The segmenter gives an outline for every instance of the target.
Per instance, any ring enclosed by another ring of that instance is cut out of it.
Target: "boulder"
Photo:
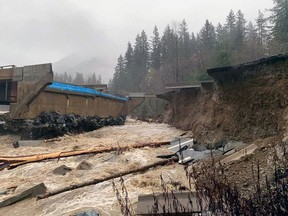
[[[92,166],[94,166],[90,163],[84,160],[84,161],[81,162],[76,168],[76,169],[81,170],[88,170],[92,169]]]
[[[66,165],[62,165],[56,168],[52,171],[54,173],[52,174],[61,175],[65,175],[73,169],[69,167],[66,166]]]

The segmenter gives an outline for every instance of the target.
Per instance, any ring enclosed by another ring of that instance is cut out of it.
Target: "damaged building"
[[[8,112],[12,119],[29,119],[34,118],[43,112],[56,112],[62,114],[62,115],[72,113],[82,116],[94,116],[96,115],[102,118],[124,116],[135,107],[139,105],[142,101],[136,102],[131,98],[111,94],[101,91],[106,88],[102,86],[99,87],[91,86],[79,86],[70,84],[55,82],[53,80],[52,64],[40,64],[21,67],[17,67],[13,65],[0,68],[0,112]]]

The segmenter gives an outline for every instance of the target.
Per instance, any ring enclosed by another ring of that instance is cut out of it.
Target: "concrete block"
[[[13,146],[14,148],[23,147],[37,147],[41,146],[42,143],[43,145],[43,140],[19,140],[15,142],[14,141]]]
[[[7,199],[1,202],[0,203],[0,208],[10,205],[14,204],[15,203],[28,198],[35,197],[42,194],[46,193],[47,188],[46,187],[43,182],[29,189],[24,191],[21,193]]]
[[[23,67],[17,67],[19,68],[14,68],[13,71],[13,77],[12,81],[22,81],[23,79]]]
[[[45,74],[49,74],[50,72],[52,75],[52,64],[48,63],[50,64],[42,64],[36,65],[24,66],[23,71],[23,81],[28,82],[36,82],[40,80]],[[53,80],[47,80],[47,82],[51,81]]]

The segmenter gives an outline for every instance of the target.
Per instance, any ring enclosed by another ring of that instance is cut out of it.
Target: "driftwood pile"
[[[29,139],[50,138],[57,137],[69,133],[78,133],[92,131],[100,128],[105,126],[122,125],[125,123],[125,116],[117,117],[101,118],[98,116],[82,116],[74,114],[68,114],[62,115],[56,112],[44,112],[37,117],[38,118],[27,120],[17,120],[5,118],[5,124],[0,124],[0,132],[11,132],[18,133],[22,134],[22,139]]]

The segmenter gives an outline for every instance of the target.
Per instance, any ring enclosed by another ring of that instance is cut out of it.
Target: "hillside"
[[[236,144],[233,155],[222,160],[223,169],[219,174],[217,181],[222,178],[227,184],[236,185],[241,195],[248,197],[255,195],[257,187],[261,189],[264,194],[268,186],[267,180],[270,182],[278,181],[276,176],[281,172],[281,178],[287,177],[286,171],[280,167],[285,167],[288,133],[288,105],[288,97],[286,88],[288,84],[288,55],[278,55],[248,63],[229,67],[209,69],[207,72],[214,80],[214,82],[203,82],[200,87],[198,86],[180,89],[160,95],[160,97],[169,101],[166,111],[162,118],[163,121],[179,128],[189,131],[189,133],[197,142],[201,149],[210,148],[222,149],[226,145]],[[212,173],[207,170],[212,169],[205,166],[200,169],[204,179],[215,179],[215,176],[206,176]],[[212,187],[213,192],[217,193],[217,189],[213,188],[206,180],[206,184]],[[286,180],[280,180],[285,185]],[[246,151],[243,147],[247,147]]]
[[[215,82],[210,84],[211,89],[206,86],[184,89],[164,94],[160,96],[170,102],[166,112],[163,117],[164,121],[181,129],[190,130],[195,138],[204,143],[218,142],[227,139],[233,139],[245,141],[252,141],[261,138],[276,136],[283,138],[287,131],[288,96],[286,92],[286,88],[288,84],[288,73],[287,68],[288,60],[288,55],[279,55],[242,65],[238,65],[233,67],[218,68],[208,70],[208,74],[213,77]]]

